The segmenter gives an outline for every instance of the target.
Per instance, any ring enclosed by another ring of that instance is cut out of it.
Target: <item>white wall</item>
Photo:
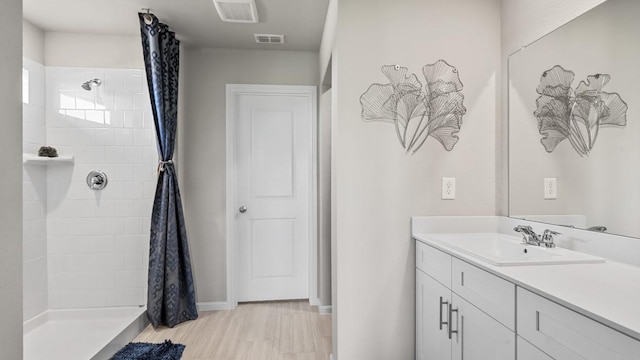
[[[23,293],[23,319],[27,320],[46,310],[48,306],[48,296],[47,253],[46,208],[47,170],[45,166],[25,165],[22,172],[23,180],[23,278],[24,282]],[[27,86],[29,94],[27,103],[23,104],[23,152],[35,154],[40,147],[46,144],[45,101],[45,67],[41,64],[23,57],[23,68],[27,70],[29,79]],[[25,45],[28,39],[25,35]]]
[[[334,200],[332,209],[335,220],[331,227],[336,230],[337,261],[337,346],[333,350],[338,359],[409,359],[415,356],[415,256],[410,234],[410,217],[417,214],[450,215],[455,214],[493,215],[495,207],[495,145],[496,77],[499,71],[500,31],[499,4],[498,0],[414,1],[361,1],[339,2],[335,47],[333,53],[333,69],[337,77],[332,89],[337,118],[333,120]],[[452,152],[445,151],[440,143],[430,138],[415,155],[407,155],[398,142],[393,125],[388,123],[366,123],[361,120],[360,96],[373,83],[388,82],[379,69],[386,64],[398,64],[407,67],[422,80],[422,66],[443,59],[457,67],[463,84],[464,104],[467,109],[458,143]],[[441,177],[455,177],[457,181],[457,200],[441,200]],[[363,7],[367,9],[366,16],[362,16]]]
[[[313,52],[263,51],[219,49],[186,49],[185,60],[183,64],[185,75],[181,80],[184,84],[184,118],[180,123],[181,143],[178,148],[183,163],[177,165],[182,173],[181,191],[183,199],[198,302],[226,302],[226,227],[225,120],[225,83],[256,84],[316,85],[318,77],[318,54]]]
[[[496,150],[497,171],[496,175],[497,201],[497,213],[501,215],[508,215],[509,210],[508,183],[508,135],[508,102],[506,101],[508,92],[508,80],[507,76],[508,70],[508,56],[522,47],[527,45],[606,0],[567,0],[563,1],[547,0],[530,1],[526,0],[502,0],[500,12],[501,20],[501,34],[502,44],[501,48],[502,68],[501,89],[503,101],[498,102],[497,106],[501,107],[500,115],[497,119],[496,127],[498,139],[504,139],[498,142]]]
[[[517,50],[541,37],[601,3],[607,0],[565,0],[561,1],[549,0],[538,0],[534,1],[526,0],[504,0],[501,2],[502,40],[502,45],[503,53],[510,54]]]
[[[0,317],[2,321],[0,328],[0,346],[4,359],[22,359],[22,204],[22,180],[20,176],[22,172],[22,115],[21,92],[22,38],[22,2],[18,0],[4,0],[0,13],[0,71],[0,101],[2,128],[0,132],[0,141],[3,153],[3,170],[0,176],[0,294]]]
[[[30,165],[24,167],[24,320],[28,319],[49,308],[67,308],[145,304],[150,213],[155,189],[157,154],[139,37],[44,32],[28,22],[23,22],[25,65],[31,72],[31,102],[24,106],[24,153],[35,153],[42,144],[56,147],[60,155],[75,155],[75,164],[45,167]],[[104,170],[110,178],[107,188],[100,192],[90,191],[85,182],[86,173],[94,169]],[[81,83],[94,78],[100,78],[104,84],[90,92],[81,89]],[[45,59],[49,61],[46,67],[42,65]]]
[[[49,308],[62,308],[141,305],[146,303],[146,283],[150,218],[156,183],[157,154],[154,127],[144,69],[113,69],[82,67],[46,67],[47,106],[46,117],[48,145],[57,148],[60,155],[71,155],[75,157],[75,164],[48,167],[47,192],[47,217],[49,288]],[[99,191],[90,190],[86,183],[87,173],[100,169],[108,175],[108,187]],[[102,79],[102,85],[89,92],[79,87],[83,82],[95,78]]]
[[[140,36],[77,33],[55,32],[46,32],[44,53],[45,65],[50,66],[106,68],[125,69],[144,69],[144,63]]]
[[[40,64],[44,64],[44,38],[45,34],[43,30],[37,27],[31,23],[23,19],[23,56],[35,62]]]

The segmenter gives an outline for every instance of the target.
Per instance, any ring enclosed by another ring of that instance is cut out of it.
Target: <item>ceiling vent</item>
[[[213,0],[216,9],[221,19],[226,22],[247,23],[258,23],[258,15],[255,0]]]
[[[257,43],[266,44],[284,44],[284,35],[266,34],[254,34],[255,39]]]

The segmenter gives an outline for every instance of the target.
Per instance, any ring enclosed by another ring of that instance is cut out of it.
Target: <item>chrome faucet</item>
[[[514,231],[521,233],[523,237],[523,243],[527,244],[540,246],[541,239],[540,238],[533,230],[531,226],[519,225],[514,228]]]
[[[549,248],[555,247],[554,236],[561,235],[561,233],[547,229],[543,232],[542,236],[536,234],[534,230],[529,226],[519,225],[514,228],[514,231],[521,233],[523,237],[523,243],[531,245],[542,246]]]

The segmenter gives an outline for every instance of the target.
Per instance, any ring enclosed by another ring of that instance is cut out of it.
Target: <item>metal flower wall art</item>
[[[408,74],[408,68],[395,65],[388,65],[382,66],[381,70],[390,82],[385,84],[373,83],[360,98],[362,109],[361,118],[365,121],[380,121],[392,123],[395,127],[398,139],[407,153],[415,154],[430,136],[439,141],[447,151],[451,151],[459,139],[457,134],[460,130],[462,123],[462,116],[467,112],[463,104],[464,97],[461,92],[463,86],[459,78],[457,69],[441,59],[435,63],[424,66],[422,70],[426,82],[424,86],[415,74]]]
[[[571,87],[575,76],[573,72],[556,65],[542,74],[537,90],[539,96],[536,101],[537,109],[533,112],[538,121],[539,133],[544,137],[540,140],[547,152],[551,153],[561,141],[567,139],[579,155],[583,157],[588,155],[593,148],[601,128],[610,127],[625,127],[627,122],[626,117],[627,105],[617,93],[610,93],[602,90],[612,77],[608,74],[601,74],[589,75],[586,81],[581,81],[575,90]]]

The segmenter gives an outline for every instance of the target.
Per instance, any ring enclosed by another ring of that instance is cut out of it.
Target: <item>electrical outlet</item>
[[[544,199],[557,199],[557,179],[555,178],[544,178]]]
[[[455,183],[455,178],[442,178],[442,187],[441,198],[444,200],[451,200],[455,199],[456,186]]]

